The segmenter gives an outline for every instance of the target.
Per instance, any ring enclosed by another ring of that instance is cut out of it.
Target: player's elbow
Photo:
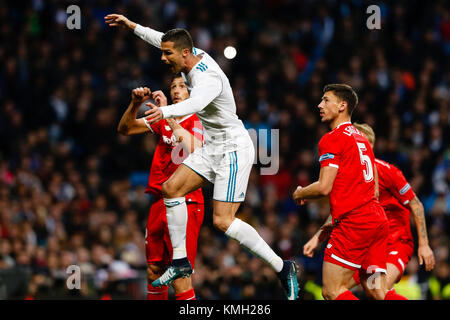
[[[421,201],[419,200],[417,196],[416,196],[408,203],[412,211],[419,210],[423,211],[424,209],[424,207]]]
[[[323,196],[328,196],[330,194],[332,189],[332,185],[325,183],[321,182],[320,181],[318,190],[320,195]]]
[[[124,124],[120,124],[120,122],[117,128],[118,133],[125,135],[130,135],[130,131],[128,126]]]

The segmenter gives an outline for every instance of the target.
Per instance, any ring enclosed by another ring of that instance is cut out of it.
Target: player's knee
[[[150,282],[152,282],[157,279],[162,275],[163,271],[162,267],[161,267],[157,265],[149,265],[147,269],[147,277]]]
[[[384,300],[385,296],[386,295],[387,291],[383,289],[373,289],[375,290],[370,290],[367,292],[365,293],[371,298],[377,300]]]
[[[174,187],[174,184],[170,181],[168,180],[162,184],[161,189],[162,193],[165,198],[172,198],[176,196],[174,194],[176,190]]]
[[[322,289],[322,295],[325,300],[334,300],[335,297],[334,296],[332,293],[332,291],[328,289],[328,288],[324,286]]]
[[[330,286],[324,285],[322,289],[322,296],[327,300],[334,300],[343,292],[347,290],[345,287]]]
[[[180,189],[178,185],[172,180],[170,179],[168,180],[162,184],[161,189],[162,193],[165,198],[171,198],[182,197],[185,195],[181,193],[180,194]]]
[[[213,216],[213,223],[214,227],[218,229],[223,232],[226,232],[231,224],[232,220],[229,219],[225,217],[214,215]]]

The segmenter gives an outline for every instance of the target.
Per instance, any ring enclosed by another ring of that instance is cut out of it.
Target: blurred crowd
[[[163,31],[176,27],[186,28],[192,33],[195,46],[205,50],[216,59],[230,79],[235,96],[238,114],[248,129],[278,129],[279,140],[256,141],[259,148],[279,148],[279,156],[272,159],[279,168],[277,175],[261,175],[262,162],[255,164],[249,183],[247,197],[237,216],[253,225],[274,250],[285,259],[295,259],[301,266],[301,299],[321,299],[321,273],[323,245],[312,259],[302,256],[302,248],[329,214],[327,200],[313,201],[302,207],[297,207],[290,197],[295,187],[313,182],[318,176],[317,143],[328,128],[320,122],[317,110],[325,83],[347,82],[358,92],[360,102],[351,120],[370,124],[376,132],[375,156],[399,166],[424,205],[430,245],[436,255],[436,268],[427,273],[414,256],[396,290],[411,299],[450,299],[449,237],[450,233],[450,158],[449,135],[450,113],[450,11],[443,1],[388,1],[381,3],[381,30],[369,30],[366,25],[368,1],[223,0],[163,1],[126,0],[71,1],[15,0],[0,4],[0,170],[0,299],[82,298],[87,299],[145,299],[146,267],[144,238],[146,218],[152,199],[144,190],[157,140],[151,134],[129,137],[117,133],[118,122],[129,102],[132,88],[144,85],[167,92],[171,73],[160,61],[160,52],[128,31],[106,26],[102,17],[110,13],[121,13],[137,23]],[[200,233],[196,266],[193,282],[198,299],[284,299],[283,292],[272,270],[212,227],[211,190],[205,186],[205,220]],[[81,8],[81,30],[68,30],[66,7],[75,3]],[[70,265],[80,266],[81,290],[69,290],[66,284]],[[228,44],[237,48],[237,56],[232,61],[224,57],[223,50]]]

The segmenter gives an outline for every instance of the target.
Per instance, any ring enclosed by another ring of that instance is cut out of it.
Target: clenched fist
[[[141,103],[150,98],[151,96],[151,91],[149,88],[145,87],[139,87],[132,90],[131,98],[134,103]]]

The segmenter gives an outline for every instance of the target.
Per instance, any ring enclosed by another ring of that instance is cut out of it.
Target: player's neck
[[[201,59],[202,58],[194,55],[190,55],[186,58],[185,65],[185,74],[188,74],[191,70]]]
[[[351,120],[350,116],[346,115],[341,115],[343,116],[339,116],[332,121],[330,122],[330,126],[331,130],[333,130],[341,124],[347,122],[351,122]]]

